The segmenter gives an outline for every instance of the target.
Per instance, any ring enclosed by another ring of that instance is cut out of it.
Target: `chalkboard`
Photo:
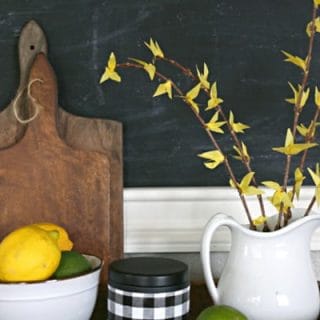
[[[190,111],[179,98],[170,102],[166,97],[151,98],[158,82],[151,82],[145,73],[127,69],[119,71],[122,77],[122,84],[110,83],[99,85],[99,80],[111,51],[115,52],[119,63],[129,57],[137,57],[151,60],[151,55],[143,43],[151,37],[158,41],[166,55],[195,70],[197,64],[201,69],[205,61],[210,69],[210,81],[217,81],[219,93],[223,98],[226,114],[231,107],[238,121],[250,124],[251,128],[246,135],[239,137],[245,141],[252,156],[252,166],[259,180],[274,179],[281,181],[283,174],[284,156],[271,151],[271,147],[283,145],[286,128],[292,124],[292,107],[284,99],[293,95],[287,82],[299,83],[302,77],[299,69],[283,61],[282,49],[304,58],[307,50],[306,23],[311,20],[312,1],[290,0],[265,1],[261,0],[151,0],[0,0],[0,103],[4,108],[14,95],[18,83],[17,40],[21,29],[28,20],[35,19],[45,31],[49,45],[49,58],[57,74],[60,104],[69,112],[83,116],[105,118],[121,121],[124,126],[124,183],[126,187],[157,186],[213,186],[229,184],[223,166],[212,172],[205,168],[196,154],[212,149],[208,139]],[[316,43],[310,83],[314,85],[320,78],[319,47]],[[219,140],[228,152],[233,151],[229,135],[222,135]],[[245,172],[237,161],[231,161],[235,171],[240,178]],[[310,152],[310,162],[319,160],[319,149]],[[176,76],[177,84],[192,86],[181,76]],[[173,69],[164,69],[170,73]]]

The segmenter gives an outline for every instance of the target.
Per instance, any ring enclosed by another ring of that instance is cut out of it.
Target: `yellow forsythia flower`
[[[306,178],[303,174],[300,168],[296,168],[295,173],[294,171],[295,183],[295,190],[297,198],[298,199],[299,199],[301,187],[305,178]]]
[[[316,187],[315,194],[317,205],[320,206],[320,177],[319,168],[319,164],[317,164],[316,168],[316,172],[315,172],[309,168],[307,168],[312,179]]]
[[[264,224],[267,219],[268,218],[264,216],[260,216],[258,217],[253,220],[253,224],[256,226],[260,226],[260,225]]]
[[[294,94],[294,97],[285,99],[287,102],[294,105],[300,109],[302,109],[305,105],[308,99],[310,91],[310,88],[308,88],[304,91],[302,92],[302,96],[300,100],[300,105],[298,105],[298,100],[300,93],[301,89],[302,89],[301,85],[298,85],[298,91],[289,81],[288,83]]]
[[[293,204],[291,200],[292,193],[290,192],[285,192],[279,184],[273,181],[263,181],[262,184],[274,190],[274,192],[272,196],[267,198],[279,212],[282,206],[282,212],[287,213],[289,208],[293,207]]]
[[[240,122],[236,123],[234,121],[234,116],[232,112],[230,110],[229,119],[229,123],[233,130],[237,133],[244,133],[244,130],[251,127],[248,127],[250,126],[244,124]]]
[[[233,148],[237,153],[238,155],[233,156],[235,159],[240,160],[244,160],[249,162],[250,161],[250,157],[248,152],[247,147],[242,141],[241,144],[241,149],[236,146],[233,146]]]
[[[121,82],[121,78],[117,72],[115,71],[116,67],[116,58],[114,53],[112,52],[109,57],[107,64],[107,65],[103,74],[100,79],[100,84],[110,79],[111,80],[118,82]]]
[[[197,67],[197,72],[198,78],[200,82],[202,87],[208,90],[210,88],[210,84],[208,80],[209,70],[206,63],[204,63],[204,70],[202,74]]]
[[[305,137],[307,136],[309,132],[309,128],[305,127],[305,125],[303,124],[299,124],[301,125],[297,125],[297,129],[301,136]]]
[[[199,83],[189,91],[187,93],[184,98],[185,102],[189,104],[198,114],[199,112],[199,107],[197,103],[193,100],[197,98],[200,92],[201,87],[201,83]]]
[[[319,109],[320,107],[320,94],[318,89],[316,85],[315,90],[314,98],[315,104]]]
[[[263,181],[262,184],[269,188],[270,188],[276,191],[282,190],[282,187],[277,182],[271,181]]]
[[[209,169],[214,169],[222,163],[224,162],[224,155],[218,150],[211,150],[213,151],[209,151],[199,154],[198,155],[198,156],[207,160],[210,160],[203,163]]]
[[[150,37],[149,43],[145,42],[144,42],[147,47],[149,48],[152,53],[154,57],[158,57],[163,58],[164,56],[164,54],[159,45],[157,41],[153,41],[152,37],[151,39]]]
[[[220,128],[227,122],[225,121],[218,121],[219,113],[220,112],[216,112],[213,116],[208,123],[206,123],[207,128],[211,131],[218,133],[224,133],[224,131]]]
[[[294,56],[287,52],[283,50],[282,49],[282,53],[287,57],[285,60],[287,62],[289,62],[299,67],[304,71],[306,71],[306,59],[304,60],[301,58],[297,56]]]
[[[295,144],[294,141],[294,139],[291,131],[288,127],[287,131],[285,143],[285,146],[283,147],[276,147],[272,148],[272,150],[288,155],[294,155],[298,154],[303,151],[310,148],[317,146],[317,143],[303,143]]]
[[[155,92],[153,95],[153,97],[159,96],[165,94],[167,94],[170,99],[172,99],[172,82],[169,80],[165,81],[167,82],[161,83],[160,83]]]
[[[315,20],[315,32],[320,32],[320,17],[317,17]],[[311,36],[311,30],[312,22],[313,21],[309,22],[306,28],[306,32],[309,37]]]
[[[217,84],[218,83],[214,82],[211,87],[210,92],[210,99],[208,100],[208,104],[206,109],[204,110],[209,110],[215,108],[223,102],[223,99],[222,99],[218,97],[217,88]]]
[[[315,134],[316,130],[316,127],[320,124],[318,123],[314,124],[314,123],[313,119],[310,123],[311,124],[307,127],[306,128],[304,124],[297,125],[297,129],[301,136],[309,138],[313,138]]]
[[[144,70],[148,73],[150,80],[153,80],[155,76],[156,70],[156,68],[154,64],[150,63],[140,60],[133,58],[129,58],[129,60],[131,60],[143,66]]]
[[[260,195],[264,193],[264,192],[257,188],[253,186],[250,186],[250,184],[255,173],[254,172],[250,172],[244,176],[241,181],[240,184],[235,184],[231,178],[229,181],[229,183],[231,187],[236,188],[239,190],[242,195],[248,195],[246,196],[255,195]]]

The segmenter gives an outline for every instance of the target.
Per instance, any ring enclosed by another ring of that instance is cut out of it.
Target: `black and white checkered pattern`
[[[189,309],[189,297],[190,287],[175,291],[159,293],[150,293],[130,292],[117,289],[109,285],[108,288],[108,320],[186,320]]]

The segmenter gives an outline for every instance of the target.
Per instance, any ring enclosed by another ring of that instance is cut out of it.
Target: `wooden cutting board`
[[[107,268],[110,261],[121,257],[123,253],[122,142],[122,128],[120,123],[108,120],[83,118],[70,114],[58,107],[57,94],[57,84],[54,72],[46,56],[46,41],[42,29],[32,20],[24,28],[19,39],[20,83],[16,97],[11,104],[0,113],[0,173],[0,238],[15,228],[30,223],[45,221],[56,223],[66,228],[75,244],[75,251],[97,255],[104,259],[104,268],[102,274],[102,284],[107,282]],[[39,108],[38,117],[26,124],[22,124],[15,118],[13,105],[21,117],[28,118]],[[28,97],[26,87],[31,83],[29,96]]]

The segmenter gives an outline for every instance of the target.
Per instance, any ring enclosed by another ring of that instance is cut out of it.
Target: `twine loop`
[[[24,124],[30,123],[32,121],[38,116],[43,106],[37,102],[37,100],[32,96],[31,92],[31,88],[34,83],[37,82],[43,83],[44,81],[43,80],[39,78],[35,78],[28,83],[27,87],[20,90],[17,96],[13,102],[13,112],[16,119],[19,123]],[[30,117],[26,119],[22,119],[19,115],[18,110],[17,103],[26,89],[27,89],[27,96],[30,100],[32,103],[33,108],[34,106],[34,114]]]

